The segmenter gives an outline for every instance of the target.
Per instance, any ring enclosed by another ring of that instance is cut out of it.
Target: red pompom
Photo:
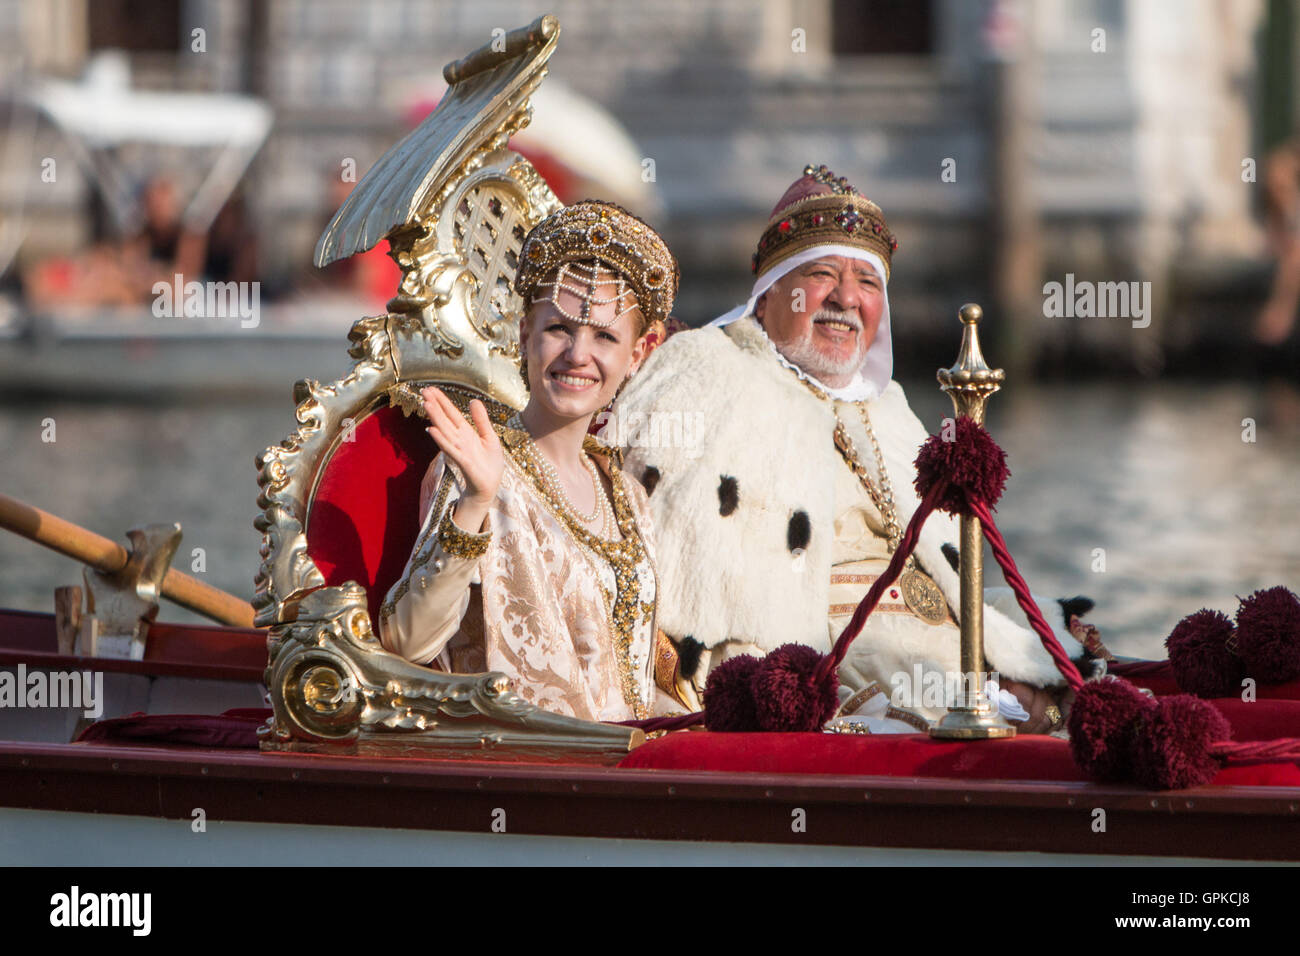
[[[1242,660],[1227,647],[1235,629],[1230,619],[1221,612],[1203,609],[1186,617],[1175,626],[1165,643],[1171,668],[1180,688],[1189,693],[1206,698],[1227,697],[1240,689],[1245,670]]]
[[[739,655],[723,662],[709,674],[703,696],[706,729],[710,731],[727,732],[752,732],[760,729],[755,710],[754,694],[752,688],[753,678],[761,663],[760,659],[749,655]]]
[[[1077,764],[1093,779],[1101,781],[1121,781],[1129,778],[1131,773],[1131,744],[1138,731],[1139,717],[1155,708],[1155,702],[1129,682],[1113,678],[1087,683],[1078,691],[1067,721],[1071,749]]]
[[[955,515],[968,510],[967,500],[980,499],[992,510],[1003,492],[1009,473],[1004,452],[984,427],[964,415],[955,420],[949,441],[940,436],[930,436],[920,449],[915,464],[917,472],[915,486],[922,499],[935,484],[947,481],[947,486],[936,507]]]
[[[1269,589],[1257,591],[1240,602],[1237,614],[1237,651],[1245,664],[1247,673],[1259,681],[1270,683],[1282,683],[1300,676],[1300,599],[1285,587],[1277,586]]]
[[[1227,720],[1213,705],[1188,694],[1160,698],[1156,706],[1143,714],[1141,731],[1132,740],[1132,768],[1135,782],[1150,789],[1177,789],[1209,783],[1217,774],[1221,764],[1210,752],[1211,745],[1230,738],[1231,729]]]
[[[833,671],[826,681],[819,684],[813,679],[822,655],[807,645],[789,643],[769,652],[761,661],[752,683],[754,703],[759,725],[764,731],[819,731],[834,713],[838,705],[837,693],[838,681]]]

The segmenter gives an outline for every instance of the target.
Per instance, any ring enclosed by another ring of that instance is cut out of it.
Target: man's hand
[[[1071,615],[1069,622],[1069,630],[1072,636],[1081,643],[1089,654],[1108,662],[1114,662],[1115,658],[1101,640],[1099,632],[1095,626],[1082,622],[1077,615]]]
[[[1025,683],[1004,678],[1000,685],[1001,689],[1011,692],[1030,715],[1029,719],[1019,723],[1012,721],[1019,734],[1047,734],[1062,727],[1075,693],[1067,688],[1039,688]]]

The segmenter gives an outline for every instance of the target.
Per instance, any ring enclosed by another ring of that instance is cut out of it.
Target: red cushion
[[[309,511],[307,528],[308,554],[329,585],[340,585],[353,580],[366,588],[371,619],[377,625],[377,611],[387,592],[403,570],[418,533],[419,489],[437,447],[426,431],[426,420],[417,415],[407,417],[396,407],[382,407],[355,424],[353,441],[339,443],[325,466]]]
[[[1232,728],[1231,739],[1235,741],[1256,741],[1287,737],[1300,738],[1300,701],[1284,700],[1259,700],[1248,702],[1235,698],[1221,698],[1210,701],[1229,722]]]
[[[713,733],[702,731],[679,731],[651,741],[632,751],[618,766],[630,768],[674,770],[743,771],[760,773],[831,774],[1034,781],[1083,781],[1087,779],[1075,765],[1065,741],[1038,735],[972,743],[938,741],[921,734],[865,736],[815,733]],[[1300,786],[1300,766],[1287,762],[1225,767],[1212,782],[1217,785]]]
[[[181,744],[213,748],[233,748],[254,749],[258,747],[257,730],[271,715],[270,709],[250,708],[235,708],[218,715],[148,715],[139,713],[126,717],[101,720],[87,727],[77,739],[78,743],[104,743],[113,744],[147,742],[165,744]]]
[[[1138,686],[1150,689],[1158,696],[1162,696],[1183,693],[1176,681],[1168,660],[1154,661],[1130,661],[1113,663],[1108,668],[1108,673],[1123,677]],[[1285,683],[1269,684],[1258,681],[1255,690],[1258,700],[1300,700],[1300,678]]]

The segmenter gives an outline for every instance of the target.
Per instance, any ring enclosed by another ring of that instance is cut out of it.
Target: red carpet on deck
[[[1012,781],[1084,781],[1088,780],[1073,763],[1067,742],[1039,735],[970,743],[936,741],[922,734],[866,736],[816,733],[775,733],[729,734],[684,730],[650,741],[630,753],[619,765],[623,768],[809,774],[864,775]],[[1213,782],[1217,785],[1300,787],[1300,768],[1291,762],[1224,768]]]
[[[642,769],[899,776],[956,779],[1040,781],[1086,781],[1072,760],[1066,742],[1045,736],[1022,736],[1010,740],[973,743],[940,742],[921,734],[866,736],[810,733],[725,734],[683,730],[648,742],[630,753],[618,766]],[[78,740],[84,743],[160,743],[216,748],[257,748],[256,730],[272,714],[268,709],[236,709],[221,715],[138,715],[101,721],[88,728]],[[1215,702],[1234,724],[1234,740],[1248,740],[1300,734],[1300,702],[1245,703],[1229,700]],[[1300,766],[1290,762],[1226,767],[1213,782],[1217,785],[1300,787]],[[1284,734],[1275,729],[1282,718],[1293,729]]]

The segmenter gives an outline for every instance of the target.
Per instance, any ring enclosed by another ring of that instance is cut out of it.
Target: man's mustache
[[[859,317],[854,313],[836,309],[823,308],[813,315],[811,322],[815,323],[819,321],[828,320],[839,321],[852,326],[858,332],[863,331],[863,325]]]

